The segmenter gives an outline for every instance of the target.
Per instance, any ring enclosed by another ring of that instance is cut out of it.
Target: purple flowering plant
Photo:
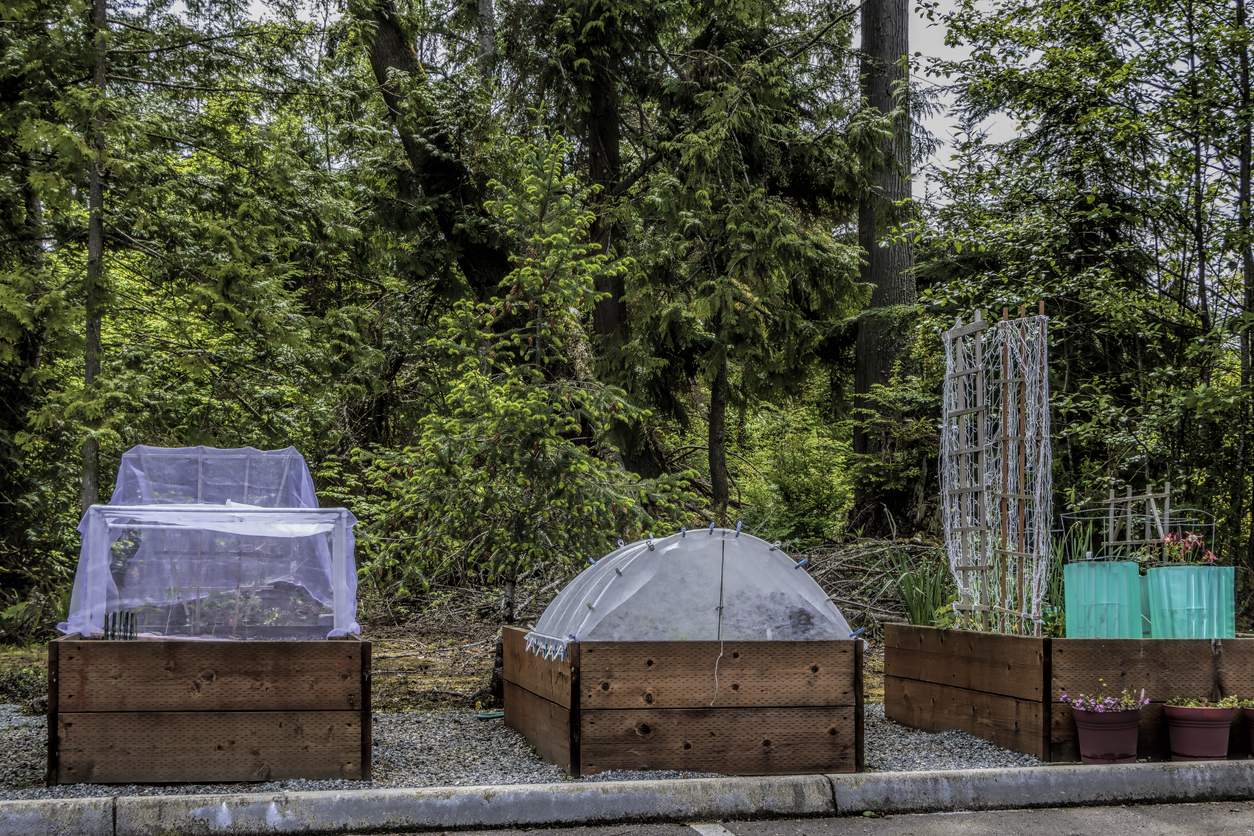
[[[1061,694],[1060,701],[1078,711],[1102,713],[1130,711],[1140,709],[1149,703],[1149,699],[1145,695],[1145,690],[1141,689],[1139,697],[1131,692],[1126,688],[1117,696],[1110,696],[1105,693],[1107,686],[1103,679],[1098,679],[1099,687],[1098,693],[1091,695],[1080,694],[1076,696],[1071,696],[1066,693]]]

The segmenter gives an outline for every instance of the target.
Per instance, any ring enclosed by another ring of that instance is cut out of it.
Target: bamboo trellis
[[[968,615],[973,625],[985,630],[1039,635],[1042,602],[1049,563],[1052,496],[1048,371],[1048,322],[1041,302],[1039,315],[1012,319],[1005,308],[1000,322],[986,321],[978,310],[974,321],[964,326],[960,320],[945,334],[946,362],[941,450],[941,496],[947,548],[953,576],[961,596],[954,609]]]

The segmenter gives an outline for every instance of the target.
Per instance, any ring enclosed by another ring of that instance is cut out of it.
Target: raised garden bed
[[[70,635],[49,643],[48,784],[93,783],[241,782],[293,779],[369,779],[371,766],[370,643],[352,639],[313,641],[201,641],[167,640],[109,641]]]
[[[1053,762],[1079,762],[1078,742],[1070,708],[1059,701],[1060,693],[1092,692],[1101,677],[1110,691],[1144,688],[1151,701],[1141,715],[1138,756],[1158,761],[1171,758],[1162,703],[1176,696],[1219,697],[1233,694],[1254,699],[1254,639],[1068,639],[1016,636],[899,625],[885,625],[885,713],[890,720],[929,732],[959,729],[1007,748]],[[1229,757],[1244,758],[1250,751],[1245,721],[1238,712],[1230,734]]]
[[[565,658],[544,659],[525,648],[526,629],[507,627],[504,631],[505,723],[523,734],[540,756],[576,777],[611,770],[675,770],[745,775],[856,772],[863,766],[862,642],[858,641],[648,642],[571,642]]]

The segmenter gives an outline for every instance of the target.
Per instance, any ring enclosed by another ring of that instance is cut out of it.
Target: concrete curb
[[[900,813],[989,810],[1040,807],[1233,800],[1254,798],[1254,761],[1215,761],[1211,762],[1138,764],[1094,766],[1073,765],[991,770],[969,770],[902,773],[876,773],[830,776],[839,815],[865,812]]]
[[[157,796],[0,802],[0,832],[6,836],[191,836],[298,833],[312,835],[525,826],[556,826],[628,821],[692,821],[733,818],[855,815],[863,812],[908,813],[1134,803],[1198,802],[1254,798],[1254,761],[1082,766],[847,775],[702,779],[293,793],[184,796]]]
[[[80,799],[0,802],[0,834],[7,836],[114,836],[114,798],[88,798]]]
[[[507,826],[577,824],[608,821],[683,820],[759,816],[810,816],[836,813],[829,782],[822,776],[790,776],[782,777],[700,779],[490,787],[291,793],[267,795],[126,797],[117,799],[115,836],[145,836],[175,832],[182,836],[209,834],[263,834],[278,833],[329,834]]]

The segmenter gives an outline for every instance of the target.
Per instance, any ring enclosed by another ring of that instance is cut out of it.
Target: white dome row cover
[[[623,546],[588,567],[555,597],[526,639],[528,648],[544,657],[564,657],[571,641],[700,641],[843,640],[853,637],[846,619],[804,568],[770,543],[735,530],[713,528],[682,532],[657,540],[647,540]]]

